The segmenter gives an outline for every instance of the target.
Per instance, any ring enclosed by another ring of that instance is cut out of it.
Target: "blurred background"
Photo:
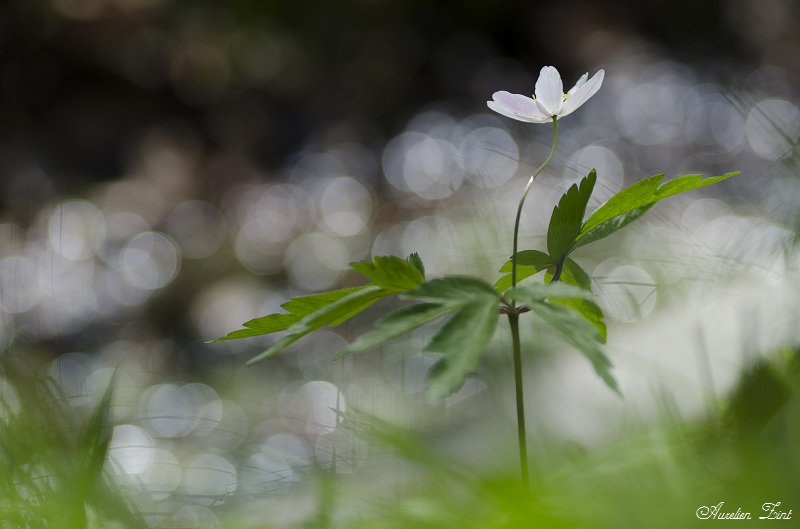
[[[528,527],[533,519],[557,527],[642,527],[641,519],[620,516],[612,498],[650,502],[683,526],[701,505],[745,505],[800,498],[800,484],[769,465],[800,470],[796,355],[798,302],[796,237],[800,188],[796,148],[800,127],[800,6],[791,0],[611,1],[231,0],[227,2],[164,0],[13,0],[0,3],[0,470],[0,527],[19,527],[64,515],[53,505],[76,506],[75,523],[104,527],[465,527],[452,506],[463,504],[481,527]],[[252,318],[274,312],[290,297],[364,282],[347,264],[376,255],[420,253],[429,277],[466,272],[494,282],[511,249],[512,220],[521,190],[550,147],[552,127],[519,123],[489,112],[485,103],[498,90],[531,95],[541,66],[556,65],[569,88],[583,72],[607,71],[601,92],[561,124],[557,156],[535,185],[523,215],[522,248],[541,248],[551,209],[567,188],[596,167],[599,180],[590,209],[644,176],[743,172],[724,183],[659,204],[642,222],[574,256],[589,273],[610,325],[608,351],[626,399],[619,399],[597,380],[586,361],[541,329],[529,329],[525,362],[535,499],[514,485],[515,430],[508,336],[503,323],[481,370],[457,393],[436,406],[424,402],[424,378],[435,359],[420,353],[430,328],[368,355],[330,362],[335,354],[389,307],[309,337],[279,356],[246,368],[245,362],[274,341],[274,337],[208,344]],[[664,478],[651,491],[637,489],[637,473]],[[693,495],[699,482],[729,495]],[[110,383],[115,388],[108,407],[97,407]],[[102,446],[101,474],[88,461]],[[74,497],[74,476],[84,476],[88,484]]]

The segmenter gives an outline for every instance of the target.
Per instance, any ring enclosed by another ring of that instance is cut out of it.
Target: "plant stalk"
[[[515,392],[517,416],[520,467],[522,483],[526,488],[530,488],[530,483],[527,450],[524,399],[524,394],[519,326],[519,312],[513,300],[508,308],[508,315],[512,338],[515,384]],[[553,116],[553,142],[548,156],[531,177],[522,194],[517,210],[514,227],[512,262],[512,288],[516,287],[517,281],[517,261],[519,228],[523,206],[526,198],[536,178],[552,160],[556,149],[558,138],[558,119]]]
[[[508,315],[512,337],[513,356],[514,364],[516,405],[517,415],[518,439],[521,477],[523,485],[527,488],[530,486],[527,451],[523,385],[521,359],[521,351],[519,329],[519,314],[515,311],[511,311]]]
[[[536,177],[540,174],[553,158],[556,149],[558,138],[558,122],[557,117],[553,117],[553,122],[554,132],[553,141],[550,152],[545,160],[537,169],[528,182],[522,194],[518,207],[515,220],[513,240],[512,267],[512,288],[516,286],[517,280],[517,267],[518,237],[522,210],[525,200]]]

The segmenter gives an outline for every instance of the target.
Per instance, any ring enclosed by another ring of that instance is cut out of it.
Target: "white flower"
[[[544,66],[541,71],[535,86],[535,94],[532,98],[522,95],[501,91],[493,94],[493,101],[487,101],[489,108],[508,117],[521,121],[536,123],[546,123],[574,112],[600,89],[604,76],[604,70],[599,70],[592,78],[587,80],[588,73],[584,74],[570,91],[564,94],[562,80],[556,68],[549,66]]]

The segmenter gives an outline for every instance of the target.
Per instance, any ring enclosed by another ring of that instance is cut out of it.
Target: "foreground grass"
[[[696,518],[697,508],[724,503],[723,512],[750,512],[753,519],[738,521],[743,525],[760,524],[761,504],[781,502],[782,512],[800,508],[800,358],[797,352],[785,351],[752,366],[729,397],[703,421],[692,425],[675,419],[656,427],[627,432],[605,447],[589,450],[563,450],[537,474],[531,489],[523,488],[516,475],[513,454],[498,454],[496,460],[482,465],[467,465],[405,430],[350,411],[344,418],[344,426],[368,439],[373,448],[398,462],[378,470],[389,474],[405,468],[403,477],[362,474],[335,475],[319,470],[279,498],[231,498],[223,505],[212,506],[221,527],[241,528],[318,527],[391,529],[534,528],[690,527],[710,522]],[[142,512],[130,491],[120,491],[103,471],[112,429],[109,423],[110,390],[78,408],[61,398],[52,383],[18,367],[5,367],[5,373],[17,389],[17,399],[4,399],[0,417],[0,527],[206,527],[209,523],[193,518],[161,517]]]

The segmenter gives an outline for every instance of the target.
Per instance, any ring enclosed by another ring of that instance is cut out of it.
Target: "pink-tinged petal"
[[[549,121],[550,117],[541,112],[536,101],[531,98],[522,95],[501,91],[493,94],[493,101],[487,101],[489,108],[501,114],[516,120],[535,123],[541,123]]]
[[[601,69],[590,79],[575,90],[566,100],[562,109],[561,116],[565,116],[575,111],[597,92],[601,86],[604,78],[604,70]]]
[[[562,106],[564,93],[562,80],[556,68],[549,66],[544,66],[541,71],[535,87],[536,100],[543,106],[548,116],[554,116],[559,114]]]

